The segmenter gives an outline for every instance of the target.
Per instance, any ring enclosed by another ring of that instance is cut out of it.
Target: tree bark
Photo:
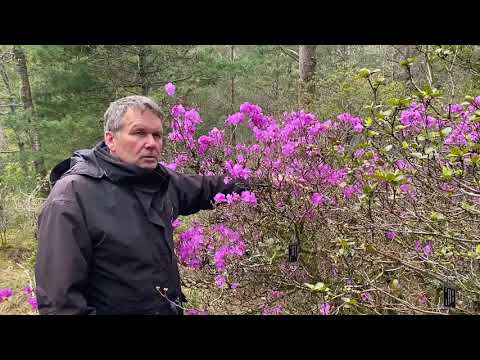
[[[315,91],[314,77],[316,64],[316,45],[300,45],[299,48],[299,66],[300,80],[299,99],[299,103],[300,107],[307,111],[312,111],[313,99]]]
[[[143,96],[148,96],[150,91],[150,86],[147,75],[147,58],[148,52],[145,46],[140,46],[139,48],[138,57],[138,61],[139,73],[138,71]]]
[[[235,86],[234,88],[235,82],[235,77],[236,76],[232,75],[231,80],[231,112],[233,113],[235,109],[234,104]],[[232,64],[233,64],[235,57],[235,45],[231,45],[231,58]]]
[[[11,114],[14,115],[16,111],[16,103],[14,95],[10,85],[10,81],[6,70],[4,64],[0,64],[0,73],[6,89],[8,94],[10,109]],[[19,151],[19,156],[22,172],[26,175],[28,168],[28,164],[25,155],[25,144],[21,137],[20,133],[17,131],[15,131],[15,135],[16,141]]]
[[[43,179],[46,175],[43,159],[40,152],[41,148],[38,126],[38,120],[35,111],[33,102],[26,58],[24,50],[17,46],[13,46],[13,52],[16,63],[17,72],[21,80],[21,96],[25,112],[29,114],[31,125],[31,132],[30,134],[32,146],[32,150],[34,154],[34,166],[36,173],[41,175]]]

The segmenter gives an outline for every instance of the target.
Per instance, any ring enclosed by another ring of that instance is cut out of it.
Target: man
[[[44,205],[38,221],[38,248],[36,270],[37,297],[40,314],[182,314],[180,304],[185,300],[181,291],[177,260],[174,251],[172,222],[179,215],[187,215],[212,207],[212,199],[218,192],[227,193],[242,191],[242,184],[225,184],[222,177],[185,176],[167,169],[159,164],[162,148],[163,129],[160,109],[151,99],[140,96],[129,96],[113,102],[105,113],[105,126],[104,141],[93,149],[76,151],[71,159],[65,160],[53,169],[50,179],[54,186]]]

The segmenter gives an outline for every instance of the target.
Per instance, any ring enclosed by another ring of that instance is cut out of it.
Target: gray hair
[[[121,98],[111,103],[104,115],[104,132],[110,131],[114,133],[121,129],[124,116],[128,109],[132,108],[142,111],[148,110],[156,114],[159,118],[163,117],[160,107],[149,97],[135,95]]]

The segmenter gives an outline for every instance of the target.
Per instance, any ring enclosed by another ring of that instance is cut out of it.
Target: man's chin
[[[136,165],[144,169],[150,170],[154,170],[158,165],[158,161],[145,161],[138,164]]]

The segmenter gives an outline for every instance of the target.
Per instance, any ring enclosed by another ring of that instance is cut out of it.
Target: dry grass
[[[31,306],[27,303],[28,297],[23,293],[23,289],[28,286],[34,287],[34,253],[35,243],[31,234],[25,234],[15,233],[10,235],[6,247],[0,248],[0,288],[10,288],[15,292],[13,296],[3,301],[0,305],[0,315],[34,315],[38,313],[32,310]]]

